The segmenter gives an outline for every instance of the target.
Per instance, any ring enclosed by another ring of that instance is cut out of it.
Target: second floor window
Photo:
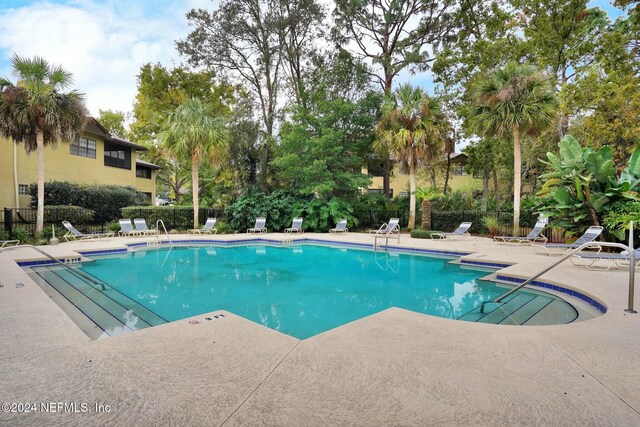
[[[104,165],[109,166],[127,169],[131,169],[131,152],[129,148],[113,144],[105,143],[104,160]]]
[[[96,158],[96,141],[82,137],[75,141],[70,144],[70,154],[90,158]]]
[[[151,169],[143,168],[138,167],[137,169],[136,167],[136,176],[140,178],[151,179],[152,176]]]

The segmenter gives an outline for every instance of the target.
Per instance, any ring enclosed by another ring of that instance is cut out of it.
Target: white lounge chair
[[[0,248],[8,247],[11,246],[15,246],[19,245],[20,241],[21,240],[0,240]]]
[[[64,237],[66,241],[77,240],[81,240],[96,239],[114,237],[114,232],[100,233],[92,233],[88,234],[78,231],[71,223],[67,221],[63,221],[62,223],[64,227],[68,230]]]
[[[400,233],[399,218],[391,218],[388,223],[384,223],[379,229],[375,230],[369,230],[369,234],[388,236],[394,234],[398,236],[398,243],[400,238]]]
[[[135,230],[140,232],[143,235],[157,235],[160,231],[156,229],[149,229],[144,218],[135,218],[133,221],[135,228]]]
[[[285,233],[303,233],[302,225],[303,221],[303,218],[299,217],[295,217],[297,218],[294,218],[292,223],[292,227],[284,229]]]
[[[216,225],[217,218],[208,218],[207,220],[201,229],[193,229],[187,230],[188,235],[189,234],[208,234],[217,233],[217,229],[215,227],[215,223]]]
[[[457,229],[452,232],[448,233],[444,232],[439,232],[431,233],[430,237],[433,239],[437,238],[438,239],[445,239],[450,237],[465,236],[470,236],[468,231],[472,224],[471,222],[462,222]]]
[[[252,228],[247,229],[247,233],[265,233],[267,232],[266,225],[266,218],[262,217],[258,217],[256,220],[254,227]]]
[[[551,255],[561,255],[586,243],[593,242],[603,231],[603,226],[592,226],[587,229],[583,235],[574,242],[570,244],[552,243],[531,245],[537,254]],[[601,252],[601,247],[597,247],[597,252]]]
[[[119,233],[120,236],[140,236],[143,234],[141,231],[135,230],[130,219],[119,219],[120,230]]]
[[[339,221],[338,222],[335,228],[329,229],[330,233],[348,233],[347,223],[347,219],[343,219]]]
[[[548,239],[544,235],[540,235],[547,224],[547,219],[544,220],[538,220],[531,232],[526,236],[495,236],[494,241],[501,243],[526,244],[531,244],[537,242],[546,243]]]
[[[629,253],[625,251],[621,253],[605,253],[601,252],[597,253],[580,253],[575,255],[570,258],[573,264],[579,266],[583,266],[590,270],[602,270],[607,271],[614,267],[627,268],[629,267],[630,259]],[[634,259],[635,269],[640,270],[640,248],[634,250]]]

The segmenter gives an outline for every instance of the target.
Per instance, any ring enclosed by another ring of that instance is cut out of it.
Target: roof
[[[136,160],[136,165],[138,165],[152,169],[156,169],[160,171],[161,167],[152,163],[137,159]]]
[[[120,138],[111,135],[106,128],[103,127],[95,118],[91,116],[87,116],[85,125],[83,131],[104,138],[105,142],[107,142],[131,148],[137,151],[146,151],[149,150],[145,147]]]

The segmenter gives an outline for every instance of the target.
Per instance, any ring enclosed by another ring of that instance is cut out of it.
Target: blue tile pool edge
[[[569,295],[579,299],[598,309],[603,314],[607,312],[607,307],[593,298],[573,289],[563,287],[545,282],[535,280],[531,282],[531,286],[533,286],[548,289]],[[526,279],[498,274],[495,279],[517,284],[520,284],[526,281]]]

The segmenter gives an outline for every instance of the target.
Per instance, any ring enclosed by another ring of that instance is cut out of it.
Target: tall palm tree
[[[36,236],[40,236],[43,229],[44,209],[44,146],[54,145],[60,141],[72,141],[78,138],[84,126],[87,113],[84,103],[84,94],[74,90],[65,91],[72,84],[72,74],[57,66],[50,65],[45,59],[38,57],[28,59],[14,54],[11,61],[14,75],[17,79],[15,86],[8,78],[0,78],[0,134],[11,139],[16,143],[23,143],[27,152],[37,151],[37,207]]]
[[[515,236],[518,232],[520,220],[521,156],[521,135],[526,134],[535,135],[545,129],[553,122],[557,108],[557,101],[549,79],[544,73],[530,66],[513,63],[509,63],[504,68],[496,70],[478,86],[473,95],[473,104],[471,110],[471,119],[477,133],[486,136],[497,136],[503,138],[512,136],[513,140],[514,169],[513,194],[514,221],[513,225]]]
[[[432,165],[435,160],[444,155],[450,139],[449,136],[451,127],[444,114],[438,101],[428,96],[423,89],[406,84],[401,86],[383,101],[381,118],[376,126],[377,139],[374,146],[379,150],[386,150],[402,164],[409,171],[410,185],[410,199],[409,228],[415,228],[416,195],[415,174],[417,167],[421,165]]]
[[[195,97],[184,102],[168,115],[163,128],[159,135],[159,142],[176,157],[191,160],[192,168],[192,185],[194,216],[194,228],[198,228],[199,222],[198,214],[199,206],[199,165],[202,158],[218,159],[226,146],[227,132],[223,118],[214,116],[213,108]]]

